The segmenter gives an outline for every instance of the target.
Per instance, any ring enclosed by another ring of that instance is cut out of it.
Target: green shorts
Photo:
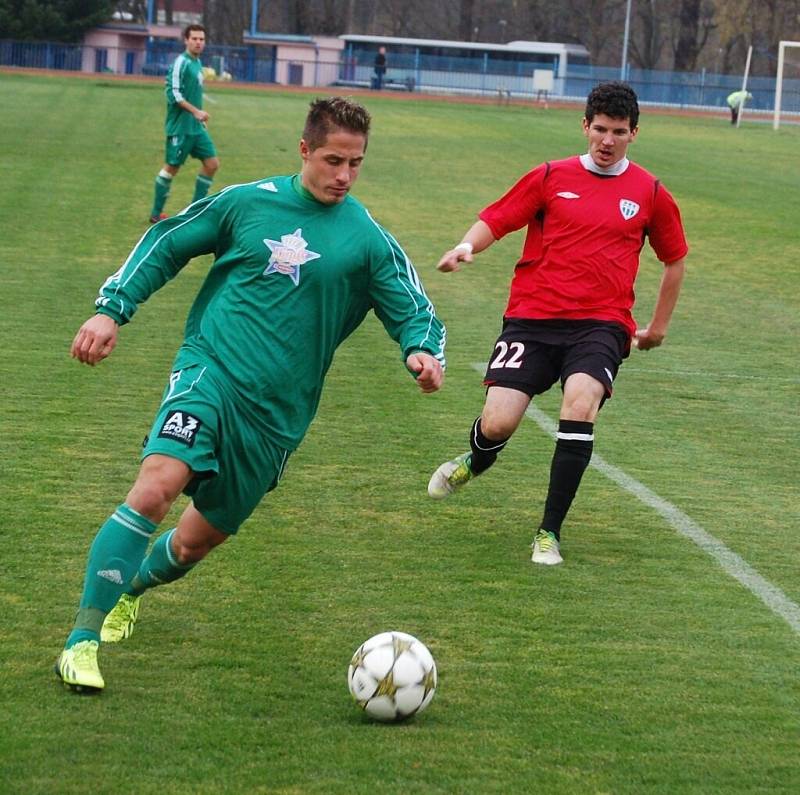
[[[189,156],[202,161],[212,157],[216,157],[216,150],[209,133],[205,129],[196,134],[167,136],[166,140],[165,155],[165,161],[169,166],[182,166]]]
[[[241,410],[240,401],[230,387],[214,376],[205,365],[199,363],[186,366],[171,373],[159,410],[143,449],[142,459],[154,453],[170,456],[186,463],[195,474],[184,491],[192,498],[195,507],[214,527],[224,533],[234,534],[267,493],[276,487],[283,473],[290,451],[276,445]]]

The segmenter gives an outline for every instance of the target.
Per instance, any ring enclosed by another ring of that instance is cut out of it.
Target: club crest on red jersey
[[[321,254],[307,250],[308,243],[302,238],[302,229],[298,228],[291,234],[282,235],[280,241],[268,239],[263,240],[264,244],[269,248],[271,253],[267,267],[263,273],[264,277],[274,272],[290,276],[295,285],[299,285],[300,273],[300,266],[321,256]]]
[[[620,199],[619,204],[619,208],[622,215],[625,220],[629,220],[637,214],[640,208],[639,204],[631,200],[625,199]]]

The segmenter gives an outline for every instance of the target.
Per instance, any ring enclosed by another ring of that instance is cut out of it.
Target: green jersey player
[[[55,669],[64,683],[79,691],[98,691],[105,685],[96,660],[99,640],[117,641],[130,635],[144,590],[178,579],[236,531],[265,494],[278,484],[288,456],[300,443],[317,409],[324,378],[336,349],[372,309],[401,349],[403,360],[423,392],[436,392],[443,380],[444,330],[406,253],[349,192],[358,175],[366,149],[370,120],[366,109],[349,99],[335,98],[313,101],[300,142],[301,173],[226,188],[150,228],[118,271],[101,287],[96,314],[84,323],[73,341],[72,356],[93,366],[113,352],[120,326],[131,320],[138,306],[176,274],[193,257],[214,252],[215,260],[189,314],[184,338],[145,446],[138,478],[125,500],[101,527],[90,550],[83,593],[75,624]],[[150,537],[182,491],[192,496],[176,527],[158,537],[147,554]]]
[[[166,75],[166,94],[167,108],[165,124],[166,143],[165,152],[165,163],[156,178],[154,200],[150,218],[152,224],[165,217],[162,212],[171,188],[172,180],[190,155],[202,162],[200,171],[196,178],[193,202],[203,198],[207,195],[219,165],[216,149],[207,130],[209,115],[203,108],[203,69],[200,57],[206,45],[205,27],[198,24],[190,24],[184,30],[185,51],[174,60]]]

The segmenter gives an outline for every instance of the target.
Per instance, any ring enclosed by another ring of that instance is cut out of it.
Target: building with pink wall
[[[315,86],[331,84],[336,81],[344,42],[338,38],[321,36],[307,36],[261,33],[251,34],[246,32],[243,39],[244,44],[253,48],[258,59],[274,59],[275,67],[273,81],[284,85]]]
[[[253,63],[252,70],[244,79],[288,85],[311,86],[332,84],[337,80],[344,42],[340,38],[322,36],[318,37],[275,34],[245,34],[242,42],[249,52],[247,56]],[[181,43],[183,25],[144,24],[116,21],[88,31],[83,40],[82,71],[122,74],[164,74],[160,62],[146,63],[148,56],[148,40],[171,40]],[[204,63],[215,66],[218,72],[227,71],[227,55],[203,56]]]

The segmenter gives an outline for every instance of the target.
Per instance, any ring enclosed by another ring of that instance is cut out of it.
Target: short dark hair
[[[368,138],[371,118],[366,109],[359,103],[348,97],[331,97],[327,98],[319,98],[310,103],[310,109],[307,116],[303,132],[303,139],[312,151],[317,148],[324,145],[329,135],[336,129],[342,129]]]
[[[191,32],[196,31],[202,32],[206,35],[206,30],[204,26],[197,23],[193,23],[186,26],[183,31],[183,39],[185,40],[189,38]]]
[[[612,81],[599,84],[588,95],[584,116],[590,123],[596,114],[603,114],[615,119],[627,119],[632,130],[638,126],[639,112],[638,100],[635,92],[626,82]]]

